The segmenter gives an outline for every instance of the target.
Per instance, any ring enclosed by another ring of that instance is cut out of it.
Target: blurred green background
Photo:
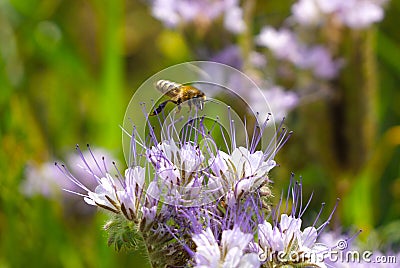
[[[92,217],[77,217],[66,212],[60,202],[40,196],[25,197],[19,189],[28,163],[40,163],[63,158],[67,152],[73,151],[75,144],[90,144],[108,149],[123,166],[120,125],[126,108],[133,93],[148,77],[168,66],[190,60],[208,60],[194,56],[190,39],[180,31],[167,30],[152,16],[146,3],[141,1],[101,0],[74,1],[52,0],[0,0],[0,262],[0,267],[119,267],[125,266],[146,267],[141,253],[117,252],[107,246],[106,233],[101,229],[108,216],[100,212]],[[306,194],[315,191],[311,211],[317,211],[321,202],[326,201],[330,209],[338,196],[342,199],[333,224],[344,228],[361,228],[365,231],[360,238],[374,237],[383,243],[399,247],[400,235],[397,231],[400,227],[400,107],[400,32],[398,28],[398,15],[400,11],[400,1],[391,1],[387,7],[385,20],[368,32],[369,54],[375,65],[373,74],[375,91],[372,101],[374,105],[374,133],[367,149],[348,153],[367,158],[360,164],[350,162],[333,167],[313,152],[324,140],[319,140],[318,131],[336,131],[325,127],[315,131],[321,122],[318,116],[325,108],[319,103],[304,105],[290,115],[286,125],[296,133],[285,147],[278,158],[281,165],[273,175],[277,195],[286,186],[291,172],[302,176]],[[291,1],[280,3],[261,3],[255,17],[272,23],[288,16]],[[356,75],[352,75],[349,66],[350,77],[346,81],[353,82],[355,98],[363,99],[363,86]],[[361,133],[364,120],[360,119],[358,123],[346,131]],[[360,106],[350,104],[341,112],[350,114]],[[307,122],[303,121],[307,114],[312,115]]]

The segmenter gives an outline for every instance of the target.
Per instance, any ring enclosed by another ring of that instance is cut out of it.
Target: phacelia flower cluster
[[[118,250],[122,248],[133,249],[144,243],[152,267],[281,267],[286,265],[324,267],[323,258],[318,257],[328,246],[317,243],[318,235],[330,220],[318,227],[313,224],[307,227],[302,227],[302,217],[309,203],[303,206],[301,183],[294,183],[290,186],[286,204],[291,203],[291,208],[281,209],[281,202],[275,207],[271,205],[271,194],[269,172],[277,165],[274,159],[276,153],[291,135],[281,124],[269,144],[263,150],[262,139],[269,124],[269,118],[262,123],[255,126],[251,137],[247,136],[245,144],[237,144],[235,124],[232,119],[228,129],[229,139],[225,134],[224,130],[218,119],[212,124],[207,123],[204,117],[191,117],[182,123],[183,116],[177,119],[162,114],[147,120],[148,126],[145,137],[141,137],[135,127],[129,134],[131,141],[130,166],[121,173],[113,162],[113,172],[109,169],[104,161],[100,161],[92,154],[87,158],[80,153],[89,177],[97,185],[93,188],[79,181],[64,165],[55,164],[80,190],[70,191],[83,197],[86,203],[100,208],[111,213],[112,217],[105,227],[109,234],[109,244],[115,246]],[[217,144],[215,137],[222,134],[224,143]],[[182,128],[178,129],[179,122],[184,124]],[[159,122],[160,132],[154,122]]]

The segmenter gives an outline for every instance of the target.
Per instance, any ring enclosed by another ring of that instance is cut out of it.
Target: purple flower
[[[346,1],[336,0],[329,1],[325,0],[300,0],[292,6],[293,17],[300,25],[313,26],[323,24],[325,20],[331,16],[335,19],[335,21],[354,29],[361,29],[369,27],[372,24],[381,21],[384,16],[384,12],[382,6],[387,1],[363,0],[350,0]]]
[[[301,231],[301,219],[290,216],[286,214],[282,214],[279,224],[273,227],[269,222],[266,221],[258,226],[260,253],[269,263],[277,262],[276,265],[282,264],[286,262],[290,263],[291,259],[291,255],[296,255],[303,264],[312,266],[325,267],[323,263],[323,253],[329,248],[325,245],[316,243],[317,237],[317,230],[314,226],[308,227]],[[313,255],[316,259],[308,259]]]
[[[126,218],[129,220],[133,220],[137,218],[139,212],[142,207],[141,198],[142,193],[143,195],[143,188],[145,176],[145,169],[139,166],[135,166],[137,167],[130,168],[125,171],[125,188],[123,192],[119,192],[119,199],[121,203],[121,210]]]
[[[25,174],[25,178],[21,184],[20,189],[23,194],[27,196],[32,196],[38,194],[48,198],[57,197],[60,193],[61,189],[69,186],[72,184],[64,179],[60,180],[56,179],[60,177],[60,176],[54,168],[54,163],[44,163],[40,165],[35,165],[31,164],[26,167]]]
[[[95,155],[91,152],[85,155],[80,152],[79,147],[77,147],[82,161],[84,165],[80,167],[88,172],[85,179],[78,177],[69,171],[65,165],[55,164],[58,168],[70,181],[74,187],[68,187],[63,190],[83,197],[85,202],[90,205],[96,206],[112,212],[118,214],[122,213],[128,220],[136,220],[138,217],[138,213],[141,209],[140,200],[142,196],[145,172],[144,168],[137,166],[126,169],[123,177],[117,168],[117,179],[114,179],[112,174],[108,171],[103,157],[103,164],[97,160]],[[96,164],[92,166],[89,164],[92,160]],[[85,184],[90,178],[93,182]],[[91,186],[95,183],[95,187]],[[93,190],[90,188],[96,188]]]
[[[161,194],[160,190],[157,185],[157,183],[153,181],[149,185],[146,192],[146,195],[143,206],[142,206],[141,210],[143,214],[143,219],[147,226],[155,220],[157,212],[158,201],[160,200],[160,194]]]
[[[303,208],[302,199],[302,184],[297,182],[289,188],[288,193],[291,193],[292,208],[290,214],[287,212],[288,208],[281,214],[281,206],[282,198],[278,205],[273,209],[271,214],[272,218],[272,224],[265,220],[258,225],[258,241],[255,245],[263,262],[268,267],[277,267],[291,263],[295,263],[300,266],[326,267],[325,264],[326,252],[333,248],[332,245],[319,243],[317,241],[319,235],[329,222],[336,208],[337,204],[328,219],[318,229],[315,225],[321,212],[323,207],[317,217],[313,225],[307,227],[302,230],[302,222],[301,218],[304,214],[311,199]],[[288,196],[285,204],[290,203]]]
[[[267,26],[262,29],[260,34],[256,38],[256,43],[261,46],[267,47],[273,54],[276,58],[281,59],[287,60],[295,64],[301,63],[302,55],[302,49],[297,40],[293,32],[292,32],[287,29],[275,30],[274,28]]]
[[[47,162],[42,164],[30,164],[26,166],[25,179],[21,185],[21,190],[25,195],[30,196],[37,194],[40,194],[46,197],[51,198],[58,197],[61,193],[65,199],[74,198],[74,196],[69,194],[63,194],[62,189],[67,189],[75,191],[81,189],[69,180],[65,180],[54,166],[54,162]],[[70,154],[67,156],[66,163],[71,169],[71,170],[79,180],[89,187],[95,187],[96,183],[92,176],[88,176],[93,172],[95,176],[100,176],[104,173],[97,168],[96,164],[93,160],[94,158],[101,159],[103,156],[106,160],[112,158],[111,154],[104,149],[100,148],[93,148],[95,149],[86,150],[80,155],[74,154]],[[91,170],[90,172],[87,167],[82,167],[82,157],[86,159],[87,163]]]
[[[170,0],[154,0],[152,3],[152,15],[164,23],[166,27],[175,28],[179,25],[192,24],[204,26],[208,26],[215,20],[222,16],[224,17],[224,25],[227,30],[235,34],[243,32],[245,28],[242,11],[237,0],[219,0],[215,1],[209,0],[198,0],[194,1],[190,0],[178,0],[174,1]]]
[[[95,181],[96,187],[88,187],[77,178],[63,165],[56,165],[80,190],[71,192],[80,196],[89,204],[113,213],[105,228],[109,233],[109,244],[114,244],[117,249],[124,247],[133,248],[139,242],[134,239],[138,236],[147,249],[152,267],[190,266],[199,267],[259,267],[264,264],[270,267],[288,265],[292,253],[296,253],[302,258],[295,264],[324,266],[323,260],[306,258],[305,254],[312,253],[318,254],[327,248],[316,243],[318,236],[330,219],[319,227],[314,224],[304,229],[301,228],[301,218],[308,205],[302,207],[301,184],[295,184],[290,190],[292,197],[293,208],[291,213],[285,212],[280,215],[280,205],[271,211],[267,198],[271,197],[269,171],[277,165],[273,158],[291,134],[280,126],[276,134],[265,149],[261,143],[267,127],[268,119],[256,127],[252,135],[243,146],[237,144],[237,137],[240,133],[235,127],[230,108],[228,107],[229,129],[224,129],[231,135],[217,146],[213,136],[215,126],[219,126],[222,134],[222,124],[216,119],[215,124],[210,129],[204,122],[204,117],[197,118],[191,117],[184,121],[184,115],[178,119],[162,114],[157,115],[152,125],[149,119],[146,137],[140,137],[135,126],[129,135],[131,139],[130,165],[123,174],[115,166],[115,172],[111,172],[106,166],[105,161],[98,162],[93,154],[89,154],[100,174],[96,174],[86,158],[80,153],[84,168],[87,172],[88,177]],[[272,223],[267,221],[266,214],[271,215]],[[183,123],[183,128],[178,130],[178,124]],[[160,126],[154,126],[154,122],[159,122]],[[278,255],[278,251],[285,255]]]
[[[252,192],[258,187],[269,182],[268,177],[268,172],[277,165],[269,153],[260,151],[250,152],[247,148],[241,147],[237,147],[230,155],[220,150],[215,157],[209,160],[209,162],[212,172],[217,176],[221,176],[224,191],[226,194],[226,201],[229,206],[233,206],[241,198]]]
[[[240,52],[240,48],[236,45],[232,45],[225,48],[217,53],[211,57],[210,56],[210,61],[212,61],[228,65],[239,69],[241,68],[243,64],[243,60]]]
[[[294,19],[301,25],[309,26],[312,25],[316,25],[320,24],[322,19],[321,12],[315,0],[300,0],[293,4],[291,8]]]
[[[89,166],[93,173],[97,176],[101,176],[105,172],[100,168],[98,168],[95,159],[103,159],[106,161],[112,160],[113,156],[110,152],[103,148],[92,148],[87,145],[87,149],[78,154],[74,153],[70,153],[67,158],[66,163],[71,167],[71,171],[75,174],[81,179],[83,180],[87,178],[87,175],[91,173],[86,166]],[[88,165],[82,165],[82,159],[83,157]],[[87,181],[87,183],[91,184],[91,181]]]
[[[292,204],[291,213],[287,212],[288,208],[281,212],[282,199],[272,211],[269,216],[273,223],[268,222],[262,207],[259,201],[260,192],[256,191],[239,201],[235,202],[233,207],[228,206],[222,214],[217,210],[212,214],[213,206],[208,207],[203,210],[194,210],[190,213],[185,215],[192,224],[192,239],[196,246],[194,251],[188,247],[186,248],[194,258],[194,263],[199,267],[218,267],[217,264],[228,265],[225,267],[243,267],[238,264],[254,267],[278,267],[293,264],[300,266],[325,267],[325,259],[329,256],[327,252],[335,248],[336,244],[323,243],[317,242],[320,235],[329,222],[336,208],[337,204],[328,219],[318,227],[314,225],[319,219],[323,207],[312,225],[302,228],[302,219],[311,199],[303,207],[302,198],[302,188],[301,183],[296,183],[289,188],[288,193],[292,193],[291,200],[287,199],[285,204]]]
[[[245,251],[249,244],[253,239],[253,234],[243,233],[237,226],[230,230],[223,230],[220,244],[209,227],[198,234],[193,235],[192,239],[196,245],[196,252],[194,256],[195,267],[222,267],[226,268],[253,267],[260,267],[260,262],[256,253],[252,252],[247,253]]]
[[[204,160],[204,157],[198,146],[189,143],[181,144],[176,144],[174,140],[166,140],[148,150],[148,157],[150,162],[155,166],[157,173],[162,179],[175,184],[179,181],[185,181],[188,177],[199,169]]]
[[[20,186],[20,190],[25,196],[41,195],[52,200],[60,203],[63,209],[64,215],[67,217],[77,217],[84,218],[93,216],[96,210],[92,207],[90,207],[80,200],[80,196],[72,195],[63,189],[66,189],[76,192],[82,189],[70,180],[66,180],[65,178],[54,165],[54,162],[47,162],[40,164],[28,164],[25,171],[25,177]],[[68,154],[65,162],[71,169],[77,179],[90,188],[95,188],[98,184],[93,178],[92,172],[97,176],[101,176],[104,172],[98,168],[92,156],[99,159],[111,159],[110,153],[103,149],[97,148],[91,149],[90,148],[79,154]],[[87,167],[82,167],[82,156],[86,159],[87,163],[91,170],[90,172]]]
[[[342,23],[353,29],[361,29],[369,27],[373,23],[378,22],[382,20],[384,16],[384,12],[381,6],[376,1],[360,0],[354,0],[350,2],[349,6],[340,10],[338,16]]]
[[[290,110],[296,107],[299,101],[299,97],[295,92],[291,91],[286,91],[282,88],[278,86],[274,86],[269,88],[263,89],[261,91],[253,90],[250,93],[251,106],[253,110],[257,111],[262,109],[267,102],[269,111],[278,122],[283,118],[286,117]],[[262,117],[262,121],[266,119],[266,116]]]
[[[325,47],[321,46],[315,46],[308,49],[305,53],[304,58],[302,63],[302,67],[312,70],[315,76],[324,79],[331,79],[337,76],[338,73],[343,64],[341,61],[333,61],[331,56],[329,52]]]
[[[164,23],[166,27],[170,27],[172,28],[177,27],[180,21],[180,18],[178,13],[176,9],[177,9],[176,1],[172,0],[156,0],[153,2],[152,9],[152,15]]]
[[[149,162],[154,166],[158,187],[162,192],[166,193],[164,201],[171,204],[179,203],[188,205],[192,202],[208,202],[206,193],[212,191],[217,191],[220,187],[216,177],[205,175],[209,174],[208,169],[208,165],[199,145],[177,140],[176,141],[172,140],[166,140],[157,145],[152,147],[147,150],[147,155]],[[198,198],[199,195],[206,199]]]
[[[235,34],[237,34],[241,33],[246,29],[246,25],[243,19],[243,10],[238,6],[235,4],[229,7],[225,12],[224,21],[224,25],[227,30]]]
[[[265,67],[267,63],[267,59],[266,58],[263,54],[256,51],[252,51],[249,56],[249,60],[252,65],[257,68],[263,68]]]
[[[324,79],[330,79],[335,78],[342,65],[341,61],[334,61],[328,50],[322,46],[318,45],[314,46],[307,46],[299,41],[296,35],[292,32],[286,29],[276,30],[268,26],[263,28],[260,34],[255,38],[258,45],[267,47],[277,59],[289,61],[298,68],[303,69],[310,69],[316,77]]]
[[[192,238],[196,246],[196,253],[194,257],[195,262],[197,267],[218,267],[221,259],[221,254],[219,246],[210,228],[205,229],[207,230],[202,231],[198,234],[194,235]]]
[[[142,184],[144,180],[144,169],[141,167],[133,167],[135,168],[125,170],[125,177],[117,180],[114,179],[110,173],[106,173],[104,177],[96,178],[98,181],[98,185],[94,191],[91,190],[71,176],[70,179],[87,192],[84,196],[84,201],[90,205],[97,206],[115,213],[123,213],[128,220],[134,220],[137,216],[139,202],[136,200],[140,197],[142,189]]]

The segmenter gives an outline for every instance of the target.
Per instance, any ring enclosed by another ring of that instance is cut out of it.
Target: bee
[[[190,110],[193,104],[194,105],[201,110],[203,109],[204,103],[206,101],[206,97],[205,93],[198,89],[192,86],[188,85],[184,85],[174,82],[166,80],[159,80],[155,85],[156,89],[162,93],[170,98],[160,104],[154,111],[150,113],[150,117],[156,115],[162,112],[168,103],[171,102],[178,106],[178,111],[182,110],[180,105],[184,102],[188,103]]]

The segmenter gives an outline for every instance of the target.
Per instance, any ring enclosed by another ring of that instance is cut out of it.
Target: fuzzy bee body
[[[203,109],[203,106],[206,99],[206,95],[200,90],[192,86],[188,85],[184,85],[174,82],[166,80],[159,80],[155,85],[156,89],[158,90],[166,96],[171,98],[163,102],[149,115],[151,116],[156,115],[162,112],[168,102],[171,102],[177,105],[179,111],[181,109],[180,104],[187,102],[191,109],[192,103],[201,110]]]

